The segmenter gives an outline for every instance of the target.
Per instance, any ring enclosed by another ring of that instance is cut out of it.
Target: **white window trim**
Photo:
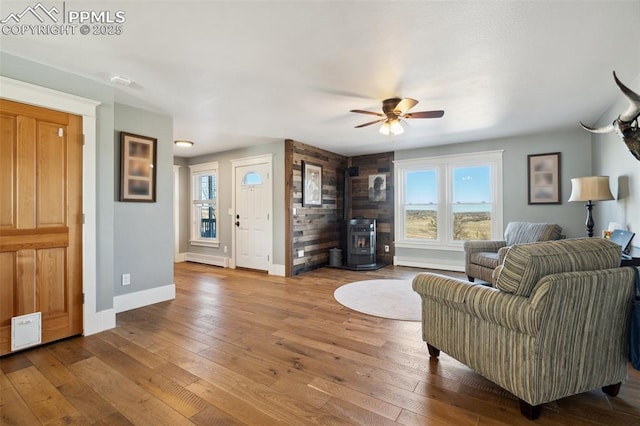
[[[203,163],[189,166],[190,170],[190,241],[190,245],[197,246],[219,248],[219,233],[216,228],[216,237],[213,239],[200,239],[199,234],[200,224],[196,222],[195,218],[196,214],[194,200],[194,193],[195,189],[194,184],[194,177],[203,174],[215,173],[216,179],[216,195],[214,211],[215,211],[218,218],[219,214],[219,190],[220,186],[218,162],[214,160],[214,162]],[[219,222],[216,222],[216,226],[218,226]]]
[[[491,181],[495,207],[492,217],[492,239],[499,240],[503,238],[503,193],[502,170],[503,150],[492,151],[402,160],[394,160],[395,208],[396,247],[451,251],[463,251],[463,241],[452,241],[451,229],[448,225],[452,214],[450,201],[451,191],[450,171],[452,167],[483,165],[492,165]],[[438,208],[438,223],[443,223],[447,225],[438,231],[438,239],[421,241],[404,238],[405,232],[404,213],[402,209],[405,203],[405,172],[416,170],[423,170],[428,168],[436,169],[439,179],[444,179],[438,188],[438,205],[445,208]]]

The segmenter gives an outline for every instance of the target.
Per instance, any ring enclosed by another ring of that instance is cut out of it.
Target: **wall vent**
[[[11,318],[11,350],[14,351],[40,344],[41,342],[41,313],[39,312],[15,317]]]

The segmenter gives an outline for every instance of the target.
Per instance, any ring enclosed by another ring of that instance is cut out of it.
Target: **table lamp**
[[[588,238],[593,236],[594,221],[592,215],[593,201],[598,201],[613,200],[614,198],[610,190],[608,176],[591,176],[587,177],[571,178],[572,187],[572,191],[568,202],[582,201],[586,201],[587,215],[586,223]]]

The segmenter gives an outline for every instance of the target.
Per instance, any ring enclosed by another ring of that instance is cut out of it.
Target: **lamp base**
[[[586,205],[585,203],[585,206],[587,210],[587,217],[586,221],[587,233],[588,237],[593,237],[594,221],[592,215],[592,210],[594,205],[590,199]]]

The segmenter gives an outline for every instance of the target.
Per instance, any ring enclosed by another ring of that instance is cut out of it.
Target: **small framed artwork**
[[[156,161],[157,139],[124,132],[120,132],[121,148],[120,156],[121,176],[120,201],[133,202],[156,202],[156,171],[155,167]]]
[[[528,204],[532,205],[539,204],[561,204],[560,168],[561,152],[528,155]]]
[[[303,187],[302,202],[303,206],[322,206],[322,166],[302,161],[302,177]]]
[[[369,175],[368,180],[368,185],[369,201],[386,201],[386,174],[375,174],[373,175]]]

